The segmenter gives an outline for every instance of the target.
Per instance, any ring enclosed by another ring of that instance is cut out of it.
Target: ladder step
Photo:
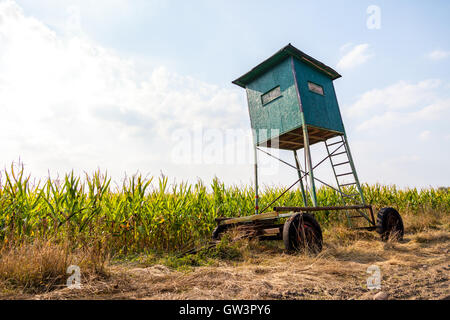
[[[336,156],[344,154],[347,154],[347,152],[345,151],[341,152],[335,154],[330,155],[332,156]]]
[[[344,186],[355,185],[356,183],[357,182],[354,182],[350,183],[342,184],[340,185],[341,187]]]
[[[340,144],[344,142],[342,141],[337,141],[339,142],[330,143],[332,144],[327,144],[328,147],[338,144]]]
[[[346,164],[351,163],[348,161],[346,162],[339,163],[337,164],[333,164],[334,168],[335,167]]]
[[[361,215],[356,215],[358,216],[349,216],[349,218],[365,218]]]
[[[339,174],[335,176],[337,177],[349,175],[354,173],[353,172],[348,172],[350,173]]]

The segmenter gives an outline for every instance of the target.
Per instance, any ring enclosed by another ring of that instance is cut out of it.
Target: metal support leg
[[[309,139],[308,132],[303,110],[302,101],[300,96],[300,92],[298,84],[296,71],[295,66],[294,59],[291,55],[291,68],[294,79],[299,108],[304,140],[305,158],[307,161],[307,170],[309,174],[310,185],[311,189],[311,196],[314,206],[317,206],[317,202],[315,186],[312,163],[311,158],[309,146]]]
[[[297,151],[295,150],[293,151],[296,165],[298,174],[300,180],[299,182],[302,194],[303,201],[305,206],[309,206],[308,205],[307,199],[303,183],[302,174],[300,164],[298,158]]]
[[[309,175],[310,184],[311,190],[311,196],[313,203],[314,206],[318,206],[317,201],[315,183],[314,179],[312,163],[310,151],[309,141],[309,137],[307,128],[306,124],[301,127],[303,128],[304,144],[305,155],[307,167]],[[303,118],[303,113],[301,115]],[[304,121],[301,122],[305,123]]]
[[[254,150],[254,166],[255,184],[255,214],[257,215],[259,212],[259,202],[258,183],[258,174],[257,155],[257,147],[255,143]]]

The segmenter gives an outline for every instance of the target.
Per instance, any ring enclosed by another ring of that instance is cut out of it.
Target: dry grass
[[[31,297],[39,299],[233,299],[371,299],[377,291],[367,290],[366,283],[368,266],[375,264],[380,267],[382,274],[382,290],[388,293],[391,299],[442,299],[450,295],[448,272],[450,268],[448,235],[448,230],[434,230],[406,236],[404,241],[399,243],[385,243],[378,240],[355,240],[345,246],[336,246],[332,243],[327,242],[323,251],[317,256],[284,254],[282,247],[274,243],[248,243],[243,250],[243,259],[239,261],[218,261],[215,265],[196,267],[188,271],[177,271],[162,265],[141,266],[131,265],[119,265],[111,266],[111,281],[92,284],[80,290],[59,290],[47,294]],[[425,244],[417,240],[426,237],[431,241]]]
[[[78,265],[82,270],[81,275],[84,280],[89,279],[101,275],[106,275],[106,268],[107,256],[96,246],[80,249],[73,249],[68,242],[59,243],[48,240],[41,240],[37,239],[30,242],[26,242],[11,244],[2,248],[0,252],[0,287],[5,292],[12,290],[17,292],[28,293],[39,293],[46,292],[66,286],[66,281],[68,277],[67,270],[70,265]]]
[[[414,214],[409,212],[403,213],[402,211],[402,217],[404,221],[405,226],[407,226],[407,232],[414,233],[436,229],[441,227],[448,230],[450,229],[450,212],[447,212],[439,210],[426,209]]]
[[[240,237],[237,231],[233,231],[218,250],[185,259],[160,259],[150,258],[137,260],[133,262],[113,264],[107,267],[110,277],[84,280],[82,290],[71,290],[66,288],[36,295],[30,294],[19,296],[15,293],[4,294],[4,298],[61,299],[372,299],[377,290],[368,290],[366,283],[368,275],[367,268],[372,265],[380,266],[382,276],[382,290],[388,294],[390,299],[442,299],[450,297],[450,281],[448,276],[450,269],[450,233],[448,213],[427,212],[431,215],[417,216],[407,213],[403,215],[406,231],[404,239],[399,242],[382,242],[376,232],[352,231],[339,224],[329,225],[324,231],[324,250],[318,255],[299,254],[291,255],[285,253],[281,242],[259,242],[255,240],[239,239],[235,241],[229,241]]]

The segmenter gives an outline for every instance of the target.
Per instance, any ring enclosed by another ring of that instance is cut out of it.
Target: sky
[[[63,0],[0,0],[0,167],[8,169],[13,163],[23,162],[25,170],[37,179],[60,176],[72,171],[79,175],[97,170],[108,173],[116,182],[137,172],[150,176],[166,175],[174,182],[203,180],[208,184],[216,176],[229,185],[251,184],[253,180],[251,133],[245,91],[230,83],[289,43],[335,69],[343,76],[334,83],[356,168],[361,181],[367,183],[395,184],[401,187],[433,187],[448,186],[450,181],[450,1],[263,1]],[[296,180],[297,172],[260,154],[260,184],[265,185],[290,185]],[[324,155],[323,146],[315,145],[312,149],[313,163],[318,163]],[[316,174],[321,180],[332,181],[330,168],[319,168]],[[273,150],[276,155],[293,163],[291,152]]]

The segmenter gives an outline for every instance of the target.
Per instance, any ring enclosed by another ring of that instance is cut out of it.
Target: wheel
[[[322,232],[319,224],[316,219],[312,215],[305,213],[299,213],[289,218],[285,223],[283,229],[283,240],[286,250],[291,253],[300,251],[301,252],[307,251],[313,253],[319,253],[322,249],[322,245],[323,241],[322,236]]]
[[[376,231],[380,234],[383,241],[392,240],[402,240],[404,233],[404,227],[402,219],[398,211],[391,207],[387,207],[381,209],[378,213],[377,218],[377,222]]]

